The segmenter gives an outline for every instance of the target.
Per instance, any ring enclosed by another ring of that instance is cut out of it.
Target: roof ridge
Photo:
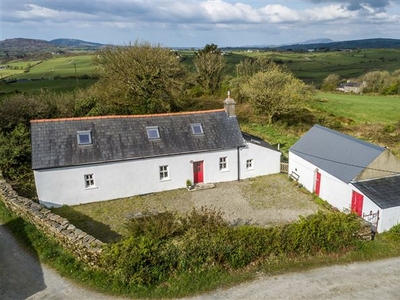
[[[200,114],[225,111],[222,107],[221,109],[208,110],[198,111],[180,112],[170,113],[152,114],[136,115],[113,115],[103,116],[75,117],[67,118],[45,119],[41,119],[31,120],[30,123],[37,123],[52,122],[75,121],[89,120],[104,119],[113,119],[142,118],[159,117],[172,116],[183,115],[196,114]]]

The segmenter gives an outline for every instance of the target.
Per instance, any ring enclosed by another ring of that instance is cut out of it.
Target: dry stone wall
[[[8,209],[24,219],[35,225],[41,231],[54,238],[66,248],[80,260],[92,267],[96,268],[100,265],[99,260],[102,247],[104,243],[90,235],[77,228],[66,219],[53,213],[44,206],[24,197],[20,197],[3,178],[0,171],[0,198]]]

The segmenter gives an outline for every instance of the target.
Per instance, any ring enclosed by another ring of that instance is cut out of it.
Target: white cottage
[[[335,207],[341,210],[350,210],[370,221],[375,229],[379,232],[387,230],[400,222],[400,161],[387,149],[355,138],[335,131],[319,125],[315,125],[289,149],[289,176],[299,182],[308,190],[317,194],[320,198],[325,200]]]
[[[195,184],[220,182],[237,180],[280,172],[280,152],[258,138],[242,133],[235,115],[235,102],[229,98],[224,101],[225,109],[204,111],[150,115],[110,116],[40,120],[31,120],[32,164],[39,201],[47,206],[71,205],[113,199],[186,187],[187,179]]]

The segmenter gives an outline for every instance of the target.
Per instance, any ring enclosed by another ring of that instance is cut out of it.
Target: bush
[[[165,212],[156,214],[148,212],[143,213],[142,217],[134,218],[129,220],[125,223],[125,227],[129,233],[130,236],[136,237],[141,236],[145,236],[151,239],[160,240],[175,236],[183,233],[183,227],[181,223],[177,219],[175,213],[169,212]]]
[[[213,209],[202,208],[201,211],[194,210],[185,217],[177,218],[174,214],[169,212],[129,221],[128,226],[129,231],[132,236],[118,243],[106,246],[103,252],[103,264],[109,270],[121,281],[126,284],[153,285],[169,278],[174,274],[188,274],[211,271],[216,268],[228,271],[245,267],[254,262],[266,259],[272,256],[287,255],[293,256],[312,255],[323,253],[340,253],[356,247],[361,243],[358,236],[361,226],[360,219],[354,214],[347,214],[335,212],[325,213],[319,212],[306,218],[302,217],[298,222],[283,226],[264,228],[249,226],[229,227],[227,222],[222,218],[222,213]]]
[[[281,240],[282,250],[285,252],[300,254],[315,254],[319,252],[338,252],[344,249],[354,247],[359,245],[358,234],[361,228],[361,223],[359,218],[356,214],[334,213],[324,213],[320,211],[318,213],[308,216],[307,218],[301,217],[298,222],[285,226],[281,232]]]
[[[169,274],[169,266],[162,253],[163,242],[144,236],[140,236],[138,237],[130,237],[120,242],[114,244],[110,244],[105,247],[102,257],[102,265],[114,275],[116,279],[127,285],[134,284],[134,285],[147,286],[152,285],[167,278]]]

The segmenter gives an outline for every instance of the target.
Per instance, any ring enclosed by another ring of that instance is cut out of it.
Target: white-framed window
[[[219,160],[219,168],[220,172],[222,170],[226,170],[228,166],[227,163],[227,157],[220,157]]]
[[[254,168],[254,164],[253,159],[247,159],[246,162],[246,168],[247,170],[252,169]]]
[[[86,174],[85,176],[84,174],[85,187],[87,188],[94,187],[95,185],[94,174]]]
[[[146,126],[147,135],[149,140],[153,140],[160,139],[160,136],[158,126],[148,126],[147,128]]]
[[[165,166],[160,166],[159,169],[160,180],[164,180],[169,179],[169,169],[168,165],[163,165]]]
[[[195,124],[191,124],[192,131],[194,135],[200,135],[204,134],[202,126],[200,123],[193,123]]]
[[[78,131],[77,133],[77,137],[78,145],[87,145],[92,144],[91,130],[88,131]]]

